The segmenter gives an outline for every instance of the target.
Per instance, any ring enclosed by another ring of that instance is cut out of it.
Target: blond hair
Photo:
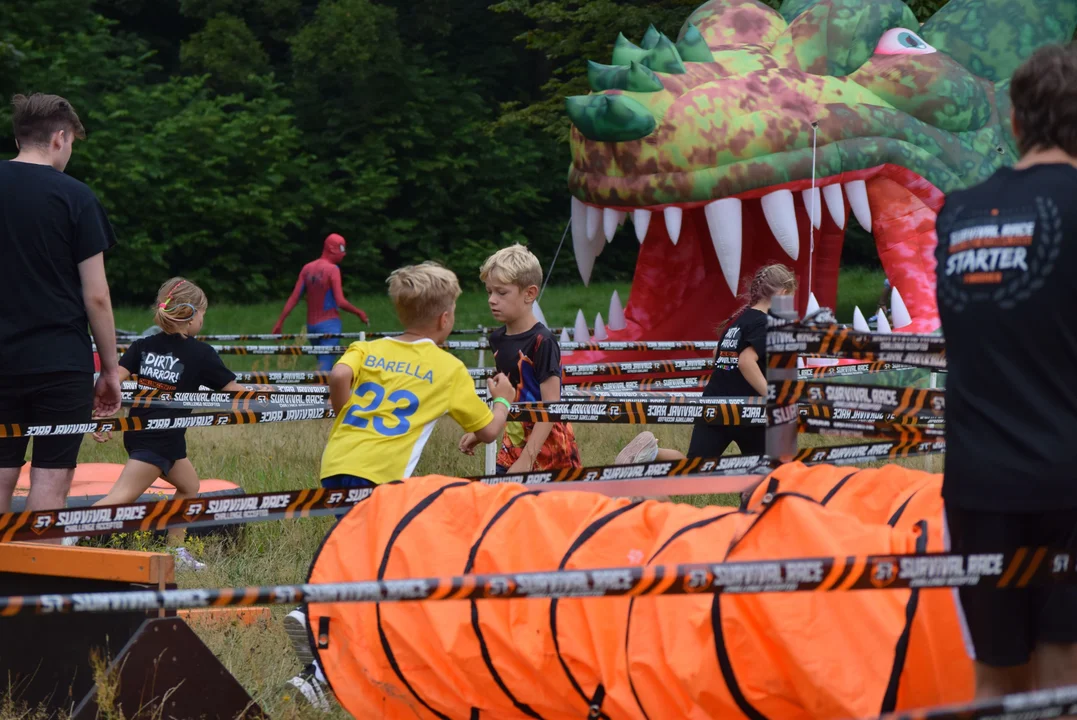
[[[400,268],[392,272],[387,280],[390,296],[400,321],[406,328],[425,325],[434,321],[443,313],[450,311],[461,293],[458,279],[453,272],[433,261],[427,261],[420,264]]]
[[[523,245],[518,243],[509,247],[503,248],[487,258],[480,269],[480,279],[484,283],[491,279],[494,283],[505,285],[515,285],[522,290],[533,285],[540,286],[543,278],[543,272],[537,257]]]
[[[155,324],[168,334],[183,333],[198,311],[204,312],[208,307],[208,300],[204,292],[198,286],[182,277],[174,277],[162,284],[158,292],[154,320]]]
[[[719,325],[717,329],[718,336],[722,336],[729,324],[749,307],[784,291],[791,293],[795,292],[797,288],[797,281],[795,273],[789,268],[782,264],[771,264],[758,269],[752,278],[745,293],[741,297],[745,299],[740,308],[727,320]]]

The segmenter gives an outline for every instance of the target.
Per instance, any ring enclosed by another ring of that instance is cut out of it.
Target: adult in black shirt
[[[729,397],[766,396],[766,356],[767,316],[773,295],[792,294],[796,289],[796,276],[787,266],[775,264],[760,268],[754,276],[749,288],[747,305],[722,332],[720,345],[715,357],[715,368],[702,394],[705,397]],[[730,442],[736,442],[741,454],[764,454],[766,427],[707,425],[697,423],[694,427],[687,456],[712,458],[723,455]]]
[[[5,290],[5,303],[0,318],[0,422],[39,425],[88,423],[92,414],[111,415],[120,409],[120,392],[111,304],[102,254],[116,243],[113,230],[100,203],[86,185],[64,174],[75,138],[85,138],[85,130],[69,102],[55,95],[36,95],[14,97],[13,126],[20,154],[12,161],[0,161],[0,284]],[[83,435],[64,435],[34,439],[27,509],[59,508],[65,504]],[[25,460],[29,437],[0,439],[0,512],[9,511],[12,494]],[[95,389],[93,378],[94,365],[88,323],[100,352],[101,374]]]
[[[1073,48],[1051,47],[1039,51],[1015,72],[1011,86],[1013,132],[1022,155],[1015,167],[1001,169],[981,184],[949,195],[937,220],[937,297],[948,359],[946,390],[947,453],[943,489],[949,544],[955,553],[1012,551],[1021,546],[1046,546],[1077,551],[1077,380],[1077,80],[1077,53]],[[1032,590],[959,589],[958,597],[976,668],[978,698],[1077,683],[1077,587],[1059,586]]]

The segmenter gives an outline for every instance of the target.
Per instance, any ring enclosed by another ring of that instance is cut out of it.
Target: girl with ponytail
[[[154,309],[154,322],[163,332],[135,340],[119,361],[120,382],[135,376],[140,389],[152,389],[169,393],[196,392],[204,385],[214,390],[229,391],[243,390],[212,347],[195,338],[203,325],[208,303],[205,293],[195,284],[177,276],[167,281],[160,287]],[[197,472],[187,457],[184,429],[130,432],[123,436],[129,459],[111,491],[95,505],[134,503],[159,476],[176,487],[175,500],[197,496],[200,483]],[[194,559],[183,545],[184,530],[178,529],[169,532],[169,540],[180,567],[200,569],[205,565]],[[128,415],[143,419],[144,424],[153,419],[168,419],[190,415],[192,411],[183,409],[131,408]],[[112,435],[94,434],[97,442],[106,442]]]
[[[751,279],[744,305],[717,329],[721,340],[715,358],[715,367],[708,383],[703,392],[703,397],[728,397],[765,396],[767,387],[765,374],[766,354],[767,315],[773,295],[791,295],[796,291],[797,283],[794,272],[780,263],[761,267]],[[689,457],[720,457],[731,442],[736,442],[741,454],[762,454],[765,450],[765,426],[728,426],[696,424],[694,428],[688,453]]]

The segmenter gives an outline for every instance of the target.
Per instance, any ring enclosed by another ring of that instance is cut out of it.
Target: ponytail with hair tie
[[[798,285],[795,274],[790,268],[782,264],[771,264],[758,269],[752,278],[746,291],[741,297],[747,296],[742,305],[725,321],[716,328],[719,338],[723,336],[730,323],[740,316],[745,310],[763,300],[783,291],[794,293]]]
[[[165,332],[171,334],[182,333],[187,325],[192,321],[200,310],[204,311],[209,304],[203,291],[196,285],[182,278],[172,278],[161,286],[158,293],[158,301],[155,313],[154,322]],[[185,308],[189,309],[189,313],[178,315]]]

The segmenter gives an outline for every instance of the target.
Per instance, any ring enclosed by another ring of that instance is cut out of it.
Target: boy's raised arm
[[[351,367],[344,363],[337,363],[332,369],[329,382],[330,398],[330,403],[334,411],[339,414],[351,395],[352,384],[354,379],[354,373]]]

